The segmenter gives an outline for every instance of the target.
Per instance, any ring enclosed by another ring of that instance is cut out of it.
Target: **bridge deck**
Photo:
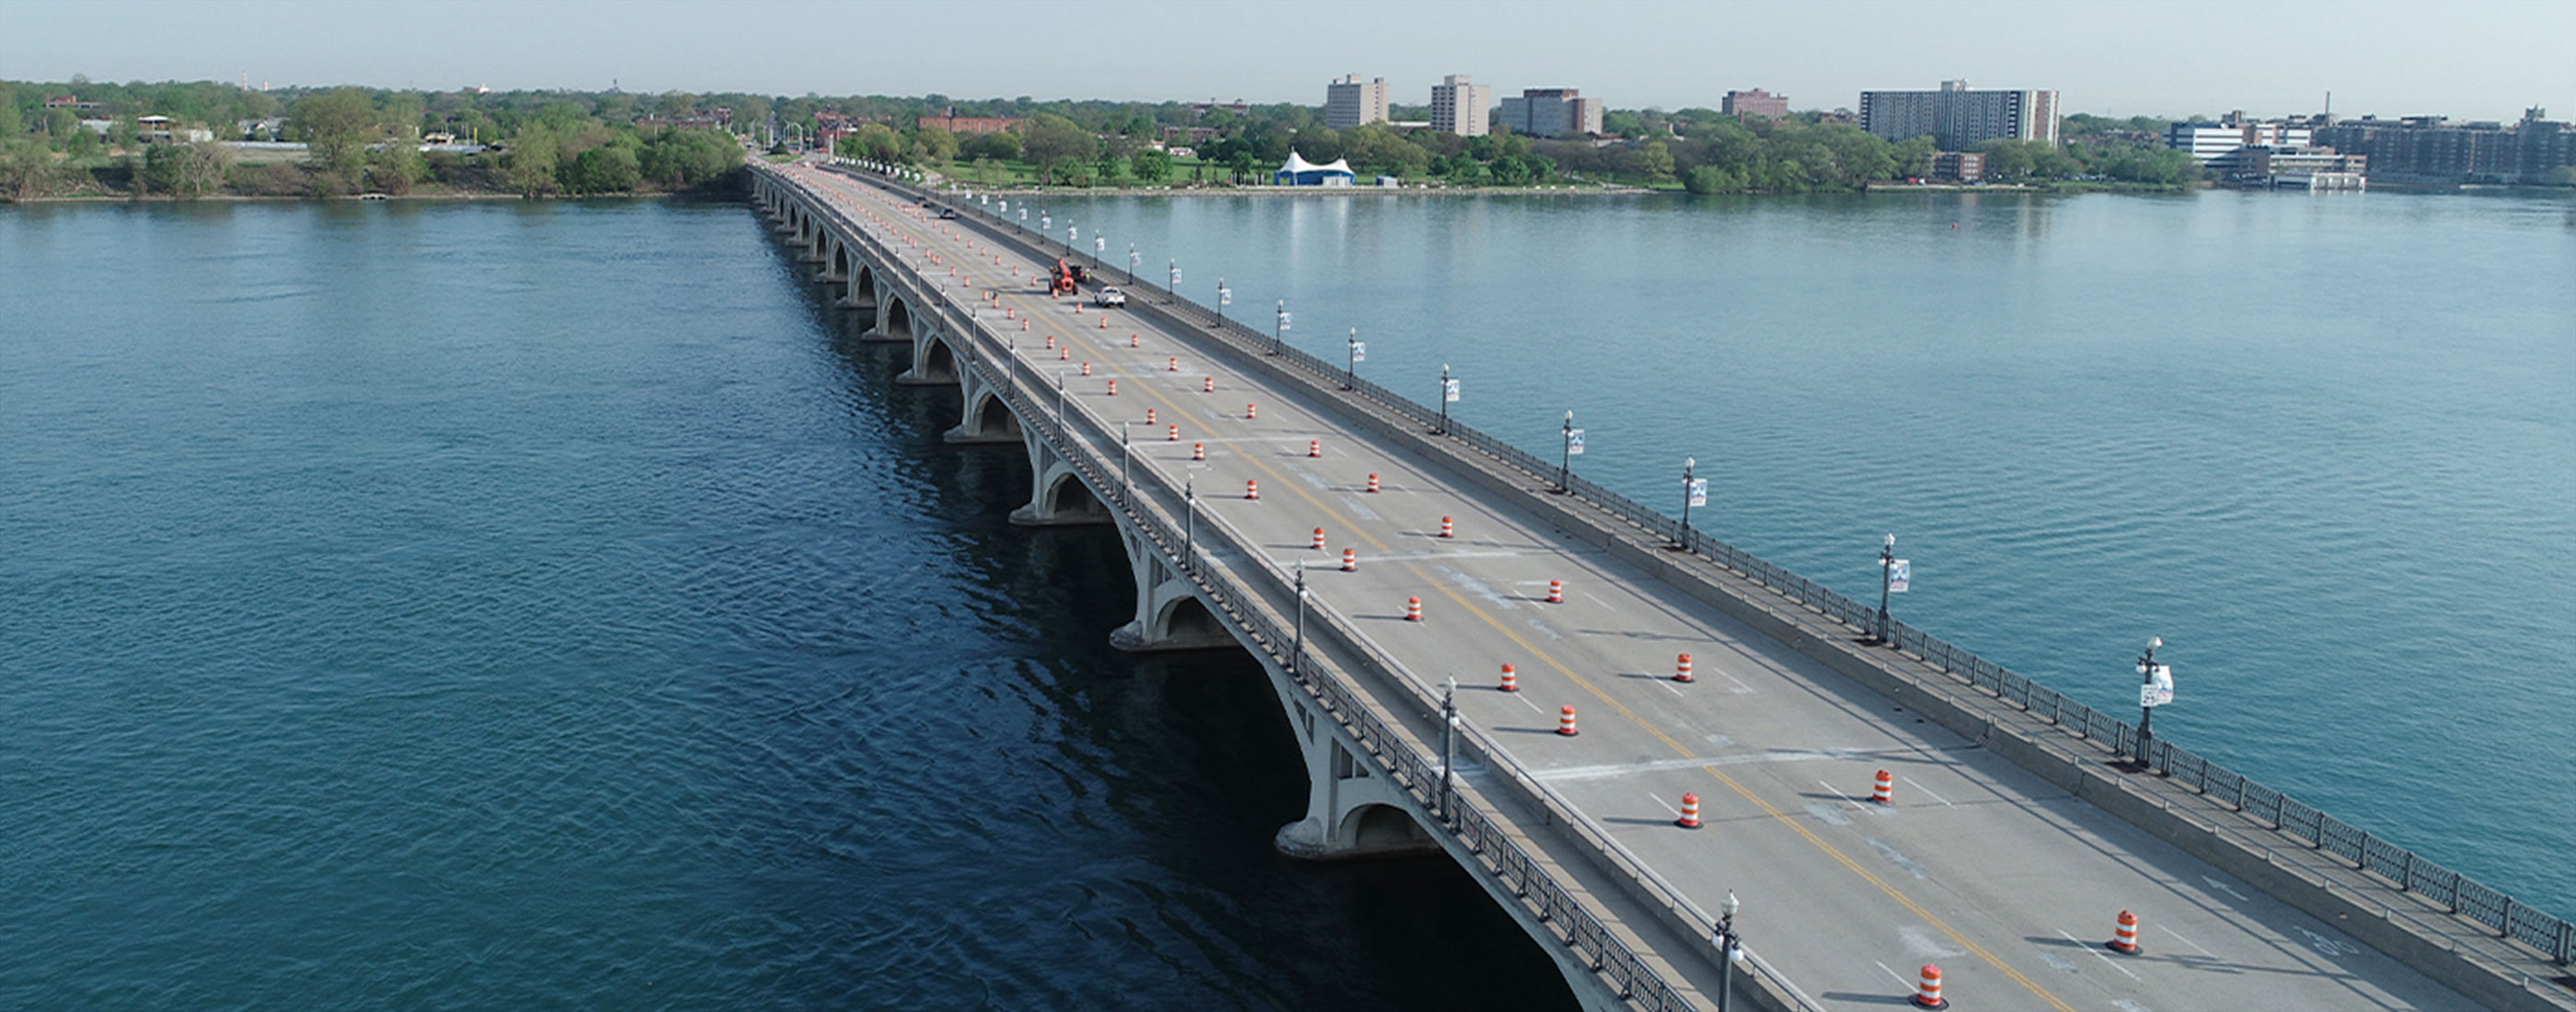
[[[1463,713],[1498,749],[1703,911],[1734,889],[1751,948],[1821,1007],[1885,1006],[1911,992],[1920,965],[1939,963],[1949,999],[1969,1008],[2210,1009],[2470,1008],[2473,1003],[2309,916],[2060,789],[1535,515],[1500,506],[1467,477],[1373,437],[1329,408],[1281,388],[1137,314],[1113,313],[1105,331],[1096,310],[1044,295],[1040,265],[855,180],[800,167],[794,174],[852,208],[880,234],[910,241],[967,276],[950,290],[967,303],[988,288],[1034,326],[1017,350],[1023,375],[1048,376],[1089,361],[1093,375],[1067,379],[1072,408],[1108,423],[1136,422],[1135,480],[1177,486],[1194,474],[1204,515],[1266,548],[1277,565],[1305,567],[1316,608],[1335,612],[1427,684],[1457,676]],[[2118,956],[2103,947],[2122,909],[2142,916],[2144,955]],[[1683,793],[1698,793],[1706,828],[1686,831],[1672,824]],[[1876,769],[1895,773],[1895,804],[1868,802]],[[1582,734],[1556,735],[1557,708],[1578,707]],[[1516,665],[1521,692],[1493,690],[1504,663]],[[1693,655],[1696,682],[1671,680],[1678,653]],[[1543,603],[1549,579],[1565,581],[1565,603]],[[1073,348],[1069,362],[1042,348],[1049,334]],[[1338,571],[1342,548],[1359,550],[1358,572]],[[1423,622],[1402,617],[1411,596],[1422,598]],[[1241,498],[1247,478],[1262,483],[1258,502]],[[1313,528],[1327,530],[1328,551],[1310,548]],[[1441,517],[1454,517],[1457,537],[1437,537]],[[1206,444],[1207,461],[1189,460],[1192,443]],[[1363,491],[1373,471],[1383,491]]]

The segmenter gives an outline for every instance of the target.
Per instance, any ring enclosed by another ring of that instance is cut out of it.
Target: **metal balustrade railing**
[[[2147,750],[2145,766],[2290,836],[2495,932],[2498,937],[2521,942],[2561,966],[2576,962],[2576,926],[2256,782],[2158,737]],[[1245,357],[1272,357],[1323,400],[1346,390],[1400,420],[1432,428],[1529,479],[1555,483],[1557,466],[1522,449],[1436,411],[1295,347],[1274,347],[1272,337],[1140,278],[1128,287],[1131,293],[1159,303],[1152,308],[1211,332]],[[1662,543],[1674,543],[1817,615],[1861,634],[1876,630],[1879,611],[1704,533],[1577,474],[1566,477],[1568,495]],[[2137,752],[2136,727],[1892,617],[1888,629],[1898,649],[2019,710],[2121,756]],[[953,205],[1030,249],[1107,269],[1092,256],[964,202]],[[937,193],[908,184],[881,179],[878,184],[918,197],[937,199]],[[1371,659],[1389,665],[1399,682],[1411,679],[1387,659]]]

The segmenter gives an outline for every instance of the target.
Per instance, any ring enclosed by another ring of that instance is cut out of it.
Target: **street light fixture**
[[[1142,261],[1135,244],[1131,243],[1129,251],[1128,264],[1128,283],[1132,286],[1136,284],[1136,270]]]
[[[1350,331],[1347,340],[1348,359],[1346,365],[1346,375],[1345,390],[1355,389],[1356,381],[1356,363],[1365,357],[1365,344],[1357,339],[1355,326]]]
[[[1720,904],[1721,919],[1718,923],[1714,940],[1718,947],[1720,960],[1717,1004],[1718,1012],[1730,1012],[1733,967],[1743,956],[1741,935],[1734,928],[1734,920],[1742,904],[1730,888]]]
[[[1185,536],[1183,561],[1185,568],[1195,571],[1194,544],[1195,513],[1194,474],[1185,475],[1184,495],[1185,505]]]
[[[2136,665],[2141,678],[2141,717],[2135,758],[2140,769],[2148,769],[2151,761],[2153,737],[2151,723],[2154,708],[2171,700],[2170,666],[2161,667],[2155,663],[2155,652],[2164,645],[2160,637],[2151,637]]]
[[[1884,536],[1881,556],[1882,574],[1882,594],[1877,619],[1876,640],[1883,645],[1892,643],[1890,636],[1889,602],[1894,582],[1894,564],[1893,547],[1896,540],[1892,532]]]
[[[1452,377],[1450,365],[1445,362],[1442,367],[1442,389],[1439,401],[1439,424],[1434,434],[1446,434],[1448,425],[1448,404],[1459,398],[1457,381]]]
[[[1574,412],[1570,408],[1565,412],[1562,430],[1563,442],[1557,491],[1561,494],[1569,490],[1570,468],[1570,458],[1573,453],[1576,431],[1572,425]]]
[[[1703,498],[1695,493],[1697,489],[1695,474],[1696,457],[1686,457],[1683,480],[1684,490],[1684,504],[1681,514],[1681,525],[1679,537],[1680,547],[1685,549],[1689,547],[1690,524],[1690,512],[1695,500]]]
[[[1457,680],[1453,675],[1445,681],[1442,702],[1443,723],[1442,730],[1442,775],[1437,811],[1445,825],[1455,826],[1455,820],[1452,816],[1452,775],[1454,763],[1454,742],[1460,719],[1455,699]]]
[[[1274,330],[1274,339],[1271,354],[1276,355],[1281,353],[1284,343],[1284,332],[1291,327],[1290,313],[1285,309],[1284,298],[1277,302]]]
[[[1308,592],[1305,585],[1304,565],[1301,561],[1295,572],[1296,617],[1294,639],[1287,667],[1292,677],[1296,677],[1302,665],[1302,642]]]

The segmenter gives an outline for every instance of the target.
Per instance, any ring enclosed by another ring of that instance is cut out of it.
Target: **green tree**
[[[138,180],[145,192],[163,193],[185,199],[194,199],[213,192],[222,186],[234,161],[231,147],[216,143],[166,143],[148,146]]]
[[[98,133],[88,128],[75,125],[61,147],[74,162],[84,161],[97,155],[102,149],[104,142]]]
[[[1041,114],[1030,119],[1024,126],[1023,150],[1027,159],[1037,165],[1040,170],[1042,182],[1052,183],[1055,172],[1066,163],[1090,161],[1097,147],[1096,140],[1091,134],[1064,117],[1048,114]]]
[[[611,143],[582,151],[564,169],[566,189],[577,194],[592,194],[632,192],[641,180],[640,162],[634,150],[624,144]]]
[[[912,140],[912,151],[917,160],[930,164],[945,165],[957,158],[962,147],[955,134],[944,128],[935,125],[919,128]]]
[[[407,140],[391,140],[372,149],[367,153],[365,175],[369,189],[395,195],[408,194],[416,183],[428,177],[428,167],[417,147]]]
[[[1130,172],[1138,181],[1148,184],[1161,184],[1169,181],[1174,161],[1166,151],[1148,149],[1135,152],[1129,156]]]
[[[1664,141],[1658,139],[1646,143],[1638,151],[1638,169],[1649,178],[1658,181],[1672,179],[1675,169],[1675,161]]]
[[[505,176],[512,188],[524,196],[541,196],[555,192],[558,186],[559,137],[554,130],[532,124],[520,130],[510,143],[506,159]]]
[[[852,135],[840,139],[834,146],[835,152],[844,156],[869,159],[884,162],[899,162],[905,158],[905,144],[901,136],[885,125],[874,123],[868,123],[860,126]]]
[[[347,172],[355,169],[362,159],[365,147],[378,133],[375,108],[365,92],[356,88],[340,88],[305,97],[294,106],[289,123],[290,135],[306,142],[312,162],[334,171]]]
[[[51,191],[57,172],[54,154],[44,142],[28,137],[0,139],[0,192],[13,200],[23,200],[42,196]]]
[[[961,152],[968,157],[1003,162],[1018,160],[1022,154],[1023,148],[1020,136],[1007,132],[997,132],[977,135],[962,143]]]
[[[25,131],[15,86],[0,82],[0,144],[14,140]]]

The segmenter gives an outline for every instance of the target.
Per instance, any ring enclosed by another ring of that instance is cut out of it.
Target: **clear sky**
[[[1298,0],[1263,2],[1024,2],[1020,0],[917,0],[913,2],[475,2],[18,0],[0,4],[0,79],[249,80],[253,84],[602,89],[868,94],[1322,103],[1325,82],[1344,72],[1388,79],[1399,103],[1423,104],[1442,73],[1465,73],[1507,95],[1525,87],[1575,86],[1616,108],[1716,106],[1729,88],[1767,87],[1800,108],[1853,107],[1862,88],[1924,88],[1962,76],[1978,87],[2057,88],[2068,111],[2161,115],[2317,112],[2331,89],[2337,113],[2510,119],[2534,103],[2576,119],[2576,0],[2260,2],[1949,2],[1945,0],[1766,0],[1762,2],[1470,2]]]

